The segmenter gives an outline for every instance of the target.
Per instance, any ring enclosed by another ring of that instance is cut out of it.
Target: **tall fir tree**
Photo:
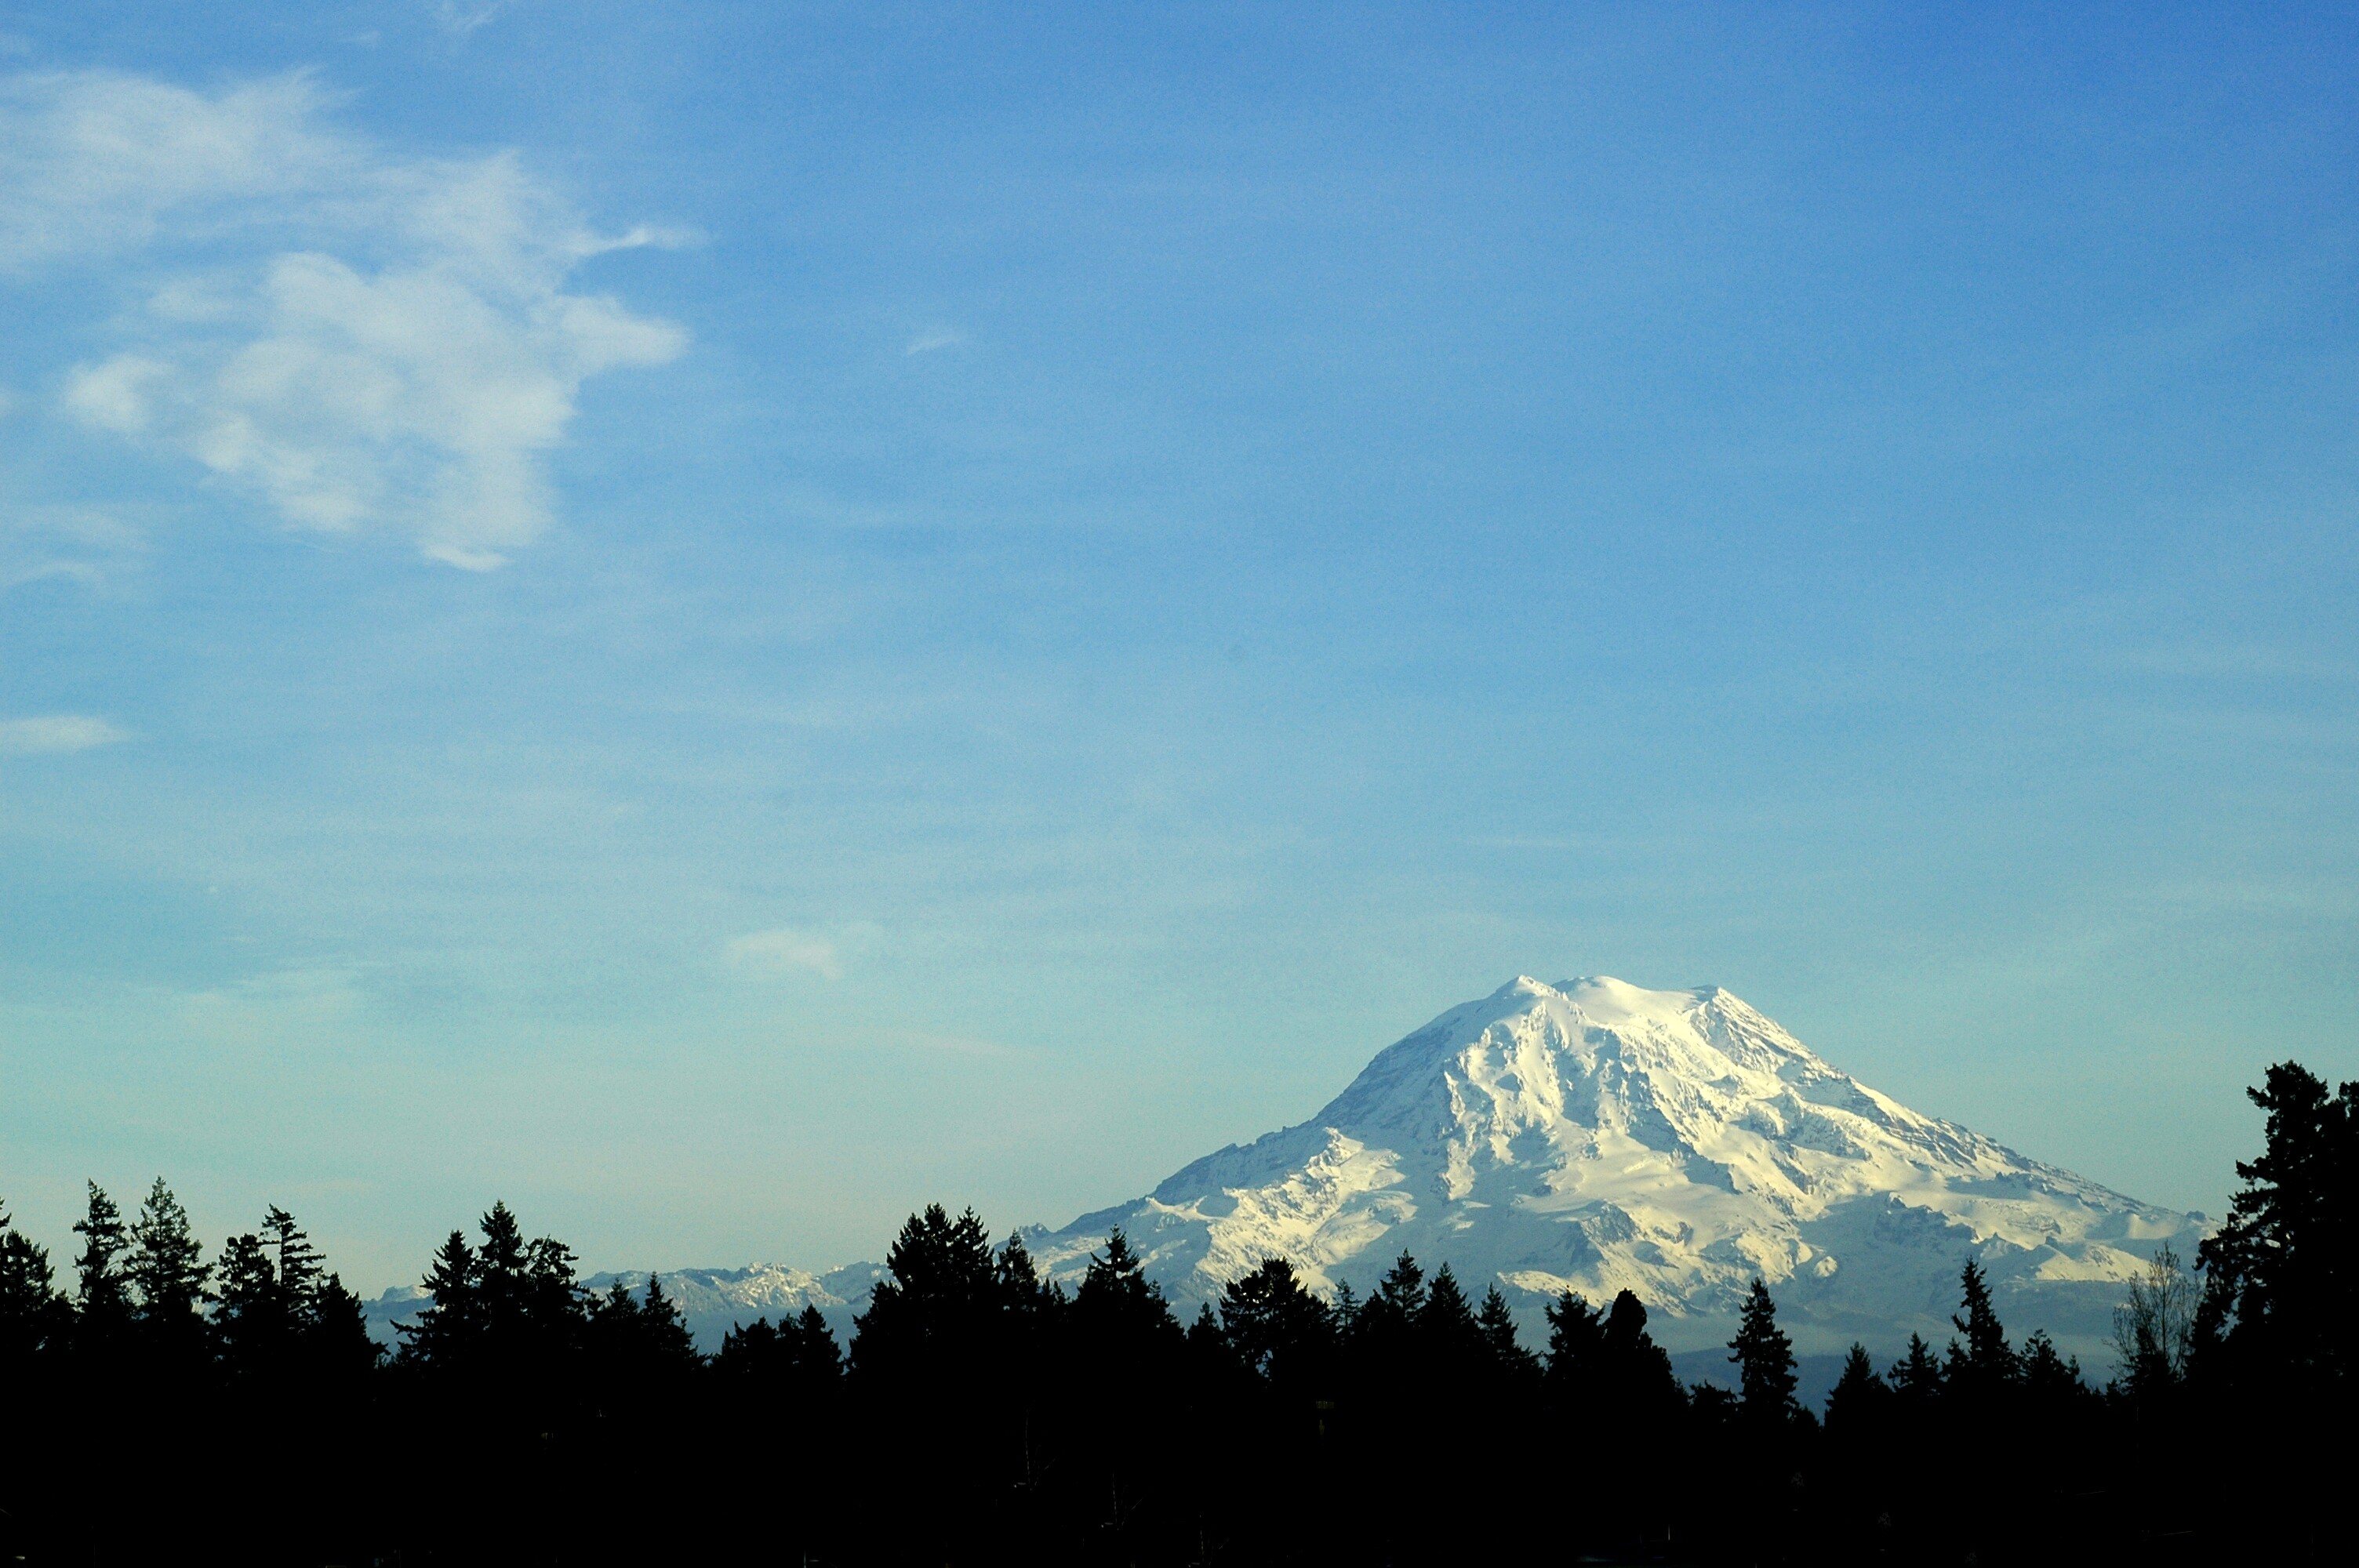
[[[2256,1393],[2267,1389],[2315,1390],[2346,1384],[2359,1360],[2350,1325],[2359,1319],[2359,1083],[2344,1083],[2337,1093],[2299,1063],[2288,1061],[2267,1068],[2263,1086],[2246,1094],[2267,1114],[2262,1155],[2234,1167],[2244,1185],[2233,1195],[2227,1220],[2200,1245],[2198,1258],[2206,1284],[2194,1358]]]
[[[1548,1387],[1560,1400],[1578,1408],[1601,1393],[1606,1353],[1605,1314],[1577,1293],[1568,1290],[1544,1310],[1550,1332],[1545,1359],[1545,1377]]]
[[[1495,1374],[1515,1386],[1528,1384],[1538,1376],[1538,1358],[1520,1343],[1512,1312],[1495,1281],[1486,1291],[1476,1318],[1480,1336]]]
[[[1464,1377],[1481,1366],[1487,1355],[1476,1315],[1448,1262],[1438,1267],[1414,1323],[1428,1364],[1444,1378]]]
[[[1177,1346],[1180,1328],[1158,1285],[1146,1279],[1144,1269],[1123,1231],[1114,1227],[1102,1254],[1093,1254],[1072,1297],[1072,1321],[1079,1331],[1096,1339],[1102,1353],[1134,1354],[1143,1358],[1167,1355]]]
[[[1749,1423],[1765,1427],[1781,1427],[1791,1423],[1800,1411],[1796,1398],[1797,1372],[1789,1337],[1777,1325],[1774,1301],[1762,1277],[1756,1276],[1741,1312],[1738,1331],[1730,1343],[1730,1360],[1737,1366],[1742,1414]]]
[[[468,1356],[479,1340],[483,1314],[477,1294],[478,1260],[462,1230],[453,1230],[435,1253],[421,1284],[429,1303],[407,1322],[397,1325],[400,1359],[408,1365],[450,1368]]]
[[[22,1377],[35,1356],[61,1342],[71,1322],[71,1307],[56,1289],[54,1271],[46,1249],[16,1229],[4,1204],[0,1204],[0,1378]]]
[[[84,1240],[76,1262],[77,1292],[75,1303],[77,1341],[96,1354],[112,1354],[129,1329],[135,1313],[130,1281],[122,1260],[131,1242],[118,1207],[96,1184],[90,1182],[86,1215],[71,1227]]]
[[[1961,1311],[1951,1321],[1962,1338],[1951,1341],[1942,1377],[1949,1389],[1986,1406],[2000,1401],[2018,1373],[2017,1362],[1992,1299],[1986,1277],[1976,1260],[1968,1259],[1961,1274]]]
[[[1897,1400],[1913,1412],[1930,1405],[1942,1393],[1943,1382],[1940,1363],[1920,1334],[1912,1334],[1907,1352],[1889,1370],[1886,1379]]]
[[[1881,1426],[1891,1399],[1891,1390],[1876,1371],[1864,1344],[1853,1343],[1827,1402],[1826,1425],[1831,1437],[1845,1439],[1873,1435]]]
[[[1289,1260],[1270,1256],[1255,1270],[1230,1281],[1221,1292],[1219,1315],[1221,1331],[1241,1367],[1267,1378],[1273,1384],[1292,1385],[1324,1367],[1336,1332],[1332,1312],[1302,1284]]]
[[[206,1323],[201,1312],[211,1271],[203,1262],[201,1247],[192,1235],[187,1213],[160,1176],[156,1179],[137,1217],[129,1229],[128,1276],[137,1294],[136,1311],[141,1330],[152,1351],[193,1370],[206,1355]]]

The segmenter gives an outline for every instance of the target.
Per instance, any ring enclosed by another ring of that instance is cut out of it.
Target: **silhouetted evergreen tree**
[[[968,1555],[993,1501],[1024,1480],[1027,1434],[1038,1427],[1020,1368],[1008,1358],[1011,1334],[1006,1291],[982,1221],[970,1209],[954,1220],[937,1204],[909,1217],[886,1254],[886,1276],[873,1286],[867,1310],[854,1318],[849,1391],[874,1442],[891,1446],[941,1478],[939,1486],[908,1508],[885,1552],[894,1560],[937,1561]]]
[[[1433,1391],[1446,1397],[1453,1387],[1484,1376],[1492,1357],[1473,1308],[1446,1262],[1437,1269],[1414,1323],[1420,1374],[1440,1385]]]
[[[1887,1412],[1892,1391],[1876,1372],[1864,1346],[1855,1342],[1850,1348],[1842,1369],[1828,1399],[1826,1424],[1830,1435],[1846,1438],[1873,1435],[1880,1431]]]
[[[664,1294],[659,1275],[650,1275],[647,1285],[636,1296],[626,1285],[616,1283],[603,1295],[592,1294],[585,1300],[584,1345],[589,1360],[610,1388],[644,1399],[651,1390],[684,1379],[702,1364],[678,1306]],[[777,1339],[766,1320],[760,1325],[766,1338]]]
[[[1535,1383],[1539,1372],[1538,1357],[1520,1343],[1510,1307],[1495,1282],[1487,1287],[1477,1319],[1481,1338],[1495,1375],[1517,1389]]]
[[[4,1205],[0,1202],[0,1379],[12,1382],[26,1375],[34,1356],[61,1343],[72,1325],[71,1306],[56,1288],[54,1272],[47,1250],[16,1230]]]
[[[2222,1343],[2217,1369],[2229,1382],[2304,1390],[2304,1400],[2347,1382],[2359,1352],[2350,1325],[2359,1321],[2359,1083],[2345,1083],[2338,1093],[2296,1062],[2268,1067],[2264,1087],[2246,1093],[2267,1114],[2262,1155],[2234,1167],[2245,1185],[2234,1195],[2228,1218],[2198,1249],[2206,1280],[2207,1336]]]
[[[1611,1395],[1606,1378],[1605,1314],[1569,1290],[1544,1310],[1550,1332],[1545,1360],[1545,1380],[1554,1400],[1572,1413],[1586,1413],[1582,1408],[1593,1400]]]
[[[408,1320],[395,1327],[400,1341],[399,1357],[407,1365],[451,1368],[475,1339],[481,1314],[475,1290],[477,1259],[462,1230],[453,1230],[436,1252],[422,1282],[429,1304]]]
[[[1913,1333],[1906,1354],[1891,1368],[1886,1379],[1900,1405],[1915,1419],[1918,1412],[1932,1405],[1943,1390],[1941,1365],[1921,1336]]]
[[[128,1234],[130,1243],[127,1273],[136,1294],[135,1314],[151,1366],[168,1366],[182,1378],[197,1376],[207,1353],[205,1319],[200,1311],[211,1271],[202,1261],[202,1248],[190,1232],[187,1213],[162,1178],[158,1177]]]
[[[1404,1251],[1381,1279],[1376,1289],[1353,1314],[1353,1338],[1356,1346],[1387,1362],[1404,1359],[1411,1329],[1425,1303],[1426,1292],[1423,1270],[1410,1254]]]
[[[868,1309],[855,1318],[850,1361],[855,1377],[942,1388],[969,1381],[978,1369],[971,1358],[993,1339],[1001,1302],[1000,1277],[981,1220],[970,1209],[954,1222],[939,1204],[908,1219],[886,1254],[886,1277],[873,1286]]]
[[[76,1338],[79,1345],[96,1355],[114,1355],[126,1336],[135,1313],[130,1281],[122,1260],[131,1243],[117,1206],[93,1181],[88,1184],[88,1212],[72,1228],[84,1241],[77,1260]]]
[[[1963,1265],[1961,1279],[1962,1307],[1951,1322],[1963,1339],[1953,1339],[1948,1348],[1943,1372],[1944,1389],[1981,1407],[1995,1409],[2017,1374],[2017,1364],[1994,1305],[1985,1277],[1977,1261],[1970,1260]]]
[[[1796,1367],[1789,1337],[1777,1325],[1775,1303],[1762,1278],[1756,1276],[1740,1313],[1739,1328],[1730,1344],[1730,1359],[1738,1369],[1741,1412],[1748,1422],[1766,1429],[1789,1425],[1801,1411],[1796,1398]]]
[[[1159,1287],[1145,1278],[1143,1269],[1121,1228],[1112,1231],[1103,1252],[1093,1255],[1072,1299],[1071,1323],[1102,1351],[1124,1351],[1145,1358],[1169,1356],[1179,1344],[1180,1330]]]
[[[1220,1307],[1220,1330],[1244,1367],[1285,1388],[1306,1388],[1322,1375],[1332,1357],[1336,1332],[1332,1310],[1302,1285],[1289,1260],[1274,1257],[1223,1287]]]
[[[2093,1396],[2076,1357],[2062,1357],[2045,1330],[2037,1330],[2026,1337],[2018,1357],[2018,1379],[2028,1409],[2037,1413],[2053,1414],[2083,1405]]]

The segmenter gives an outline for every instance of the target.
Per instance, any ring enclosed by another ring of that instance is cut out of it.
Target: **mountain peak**
[[[1054,1273],[1077,1272],[1118,1224],[1170,1296],[1203,1300],[1268,1256],[1286,1256],[1315,1288],[1367,1284],[1405,1247],[1431,1266],[1446,1261],[1471,1285],[1497,1281],[1536,1328],[1539,1306],[1569,1289],[1598,1301],[1628,1288],[1666,1316],[1667,1342],[1725,1338],[1725,1320],[1756,1274],[1776,1287],[1804,1349],[1838,1349],[1856,1336],[1900,1343],[1913,1331],[1942,1336],[1959,1268],[1971,1256],[2060,1341],[2100,1350],[2116,1291],[2155,1244],[2196,1224],[2025,1158],[1966,1129],[1919,1115],[1828,1065],[1774,1022],[1717,986],[1656,991],[1602,975],[1548,984],[1521,974],[1487,998],[1451,1009],[1384,1051],[1312,1119],[1194,1162],[1138,1202],[1083,1217],[1034,1249]]]

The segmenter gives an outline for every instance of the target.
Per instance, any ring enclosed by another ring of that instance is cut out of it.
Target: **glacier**
[[[1543,1306],[1569,1289],[1599,1303],[1627,1288],[1649,1306],[1657,1338],[1676,1353],[1724,1345],[1742,1293],[1757,1274],[1768,1282],[1801,1356],[1830,1357],[1857,1339],[1888,1356],[1914,1332],[1946,1344],[1963,1262],[1980,1260],[2013,1334],[2043,1328],[2068,1352],[2102,1366],[2109,1357],[2111,1314],[2129,1279],[2165,1241],[2190,1253],[2206,1218],[2138,1202],[1952,1123],[1921,1115],[1830,1065],[1775,1022],[1724,989],[1648,990],[1603,976],[1546,984],[1520,976],[1486,998],[1453,1008],[1379,1054],[1347,1088],[1310,1120],[1196,1160],[1145,1196],[1026,1237],[1051,1276],[1073,1281],[1117,1227],[1143,1255],[1147,1272],[1185,1310],[1270,1256],[1286,1256],[1321,1292],[1348,1282],[1363,1294],[1404,1249],[1430,1270],[1446,1261],[1473,1295],[1497,1282],[1532,1344],[1544,1342]]]

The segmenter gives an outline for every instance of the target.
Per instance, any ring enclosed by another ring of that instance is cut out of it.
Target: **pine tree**
[[[832,1391],[842,1380],[845,1361],[832,1331],[816,1305],[807,1304],[790,1330],[782,1330],[782,1337],[791,1342],[797,1379],[800,1385],[811,1391]]]
[[[127,1274],[137,1293],[136,1315],[144,1336],[157,1353],[190,1368],[203,1357],[206,1326],[200,1309],[211,1271],[201,1260],[202,1249],[192,1235],[186,1212],[161,1177],[158,1177],[128,1234],[131,1244]]]
[[[1512,1313],[1495,1281],[1486,1291],[1477,1319],[1481,1337],[1495,1374],[1508,1382],[1520,1385],[1536,1379],[1539,1370],[1538,1358],[1520,1344]]]
[[[1378,1282],[1376,1289],[1354,1313],[1352,1346],[1354,1358],[1381,1381],[1399,1377],[1411,1358],[1411,1330],[1427,1299],[1423,1270],[1410,1254],[1404,1251]]]
[[[357,1293],[343,1285],[338,1273],[331,1271],[316,1282],[304,1334],[306,1360],[319,1372],[334,1379],[352,1379],[374,1370],[385,1357],[385,1350],[369,1333],[364,1305]]]
[[[1943,1376],[1947,1386],[1986,1406],[1999,1400],[2017,1376],[2017,1364],[1994,1305],[1984,1274],[1975,1260],[1969,1259],[1962,1271],[1962,1311],[1951,1321],[1964,1340],[1951,1342]]]
[[[1241,1366],[1278,1384],[1292,1384],[1324,1365],[1335,1331],[1331,1310],[1303,1285],[1289,1260],[1281,1257],[1266,1258],[1258,1268],[1224,1286],[1220,1301],[1220,1331]]]
[[[2076,1357],[2062,1357],[2045,1330],[2036,1330],[2027,1337],[2018,1355],[2019,1382],[2027,1399],[2034,1411],[2053,1409],[2083,1403],[2094,1394],[2087,1383]]]
[[[1466,1376],[1484,1362],[1486,1354],[1480,1325],[1450,1266],[1445,1262],[1438,1269],[1415,1317],[1414,1328],[1429,1369],[1448,1379]]]
[[[23,1373],[34,1356],[61,1342],[71,1322],[71,1308],[55,1288],[55,1277],[47,1250],[16,1230],[4,1205],[0,1203],[0,1381]]]
[[[663,1293],[659,1275],[651,1275],[639,1312],[640,1337],[650,1369],[658,1376],[680,1377],[698,1368],[702,1363],[679,1306]]]
[[[464,1357],[478,1345],[484,1314],[478,1293],[478,1260],[462,1231],[453,1230],[434,1256],[422,1283],[429,1303],[408,1322],[396,1325],[401,1361],[421,1366],[449,1368]]]
[[[1906,1407],[1915,1411],[1931,1404],[1941,1394],[1943,1382],[1940,1364],[1920,1335],[1912,1334],[1907,1354],[1891,1368],[1886,1379],[1897,1398]]]
[[[211,1326],[218,1357],[225,1373],[234,1380],[260,1376],[276,1371],[285,1362],[289,1329],[285,1305],[278,1290],[277,1269],[258,1236],[247,1234],[230,1237],[224,1243],[220,1266],[221,1282]]]
[[[1179,1326],[1158,1285],[1146,1279],[1141,1264],[1120,1227],[1113,1229],[1103,1255],[1093,1254],[1072,1299],[1072,1321],[1082,1333],[1097,1337],[1103,1348],[1119,1355],[1149,1356],[1166,1353],[1176,1346]]]
[[[1191,1370],[1199,1376],[1218,1374],[1239,1367],[1240,1363],[1231,1350],[1210,1302],[1203,1302],[1187,1329],[1187,1350]]]
[[[1865,1346],[1855,1342],[1850,1348],[1841,1373],[1828,1398],[1826,1425],[1831,1436],[1851,1438],[1871,1434],[1878,1428],[1891,1399],[1891,1390],[1876,1372]]]
[[[1756,1276],[1741,1313],[1738,1332],[1730,1343],[1730,1359],[1738,1367],[1742,1411],[1746,1422],[1765,1427],[1781,1427],[1791,1422],[1800,1411],[1795,1394],[1797,1372],[1789,1337],[1777,1325],[1775,1303],[1762,1278]]]
[[[1573,1292],[1568,1291],[1544,1310],[1550,1327],[1545,1370],[1546,1381],[1561,1403],[1577,1406],[1599,1395],[1605,1379],[1605,1314]]]
[[[323,1260],[289,1213],[275,1205],[267,1206],[259,1239],[275,1252],[278,1286],[294,1316],[308,1317],[315,1315],[313,1310],[323,1281]]]
[[[1010,1231],[992,1266],[1003,1309],[1027,1320],[1038,1319],[1051,1314],[1063,1298],[1060,1289],[1043,1279],[1019,1232]]]
[[[1380,1281],[1376,1293],[1371,1298],[1364,1311],[1371,1313],[1382,1312],[1398,1324],[1405,1325],[1415,1321],[1424,1305],[1427,1292],[1422,1270],[1411,1254],[1405,1250]]]
[[[933,1396],[956,1389],[972,1390],[988,1376],[1006,1344],[1001,1277],[982,1220],[970,1209],[953,1221],[940,1205],[933,1205],[908,1219],[886,1255],[886,1276],[872,1287],[868,1309],[856,1317],[850,1357],[853,1374]]]
[[[724,1379],[754,1381],[774,1376],[784,1364],[779,1331],[766,1316],[751,1324],[737,1324],[724,1333],[722,1344],[712,1363],[715,1375]],[[589,1309],[593,1339],[600,1337],[598,1327],[613,1292],[605,1297],[593,1296]]]
[[[133,1317],[130,1281],[120,1261],[131,1242],[116,1206],[93,1181],[88,1184],[87,1215],[71,1228],[85,1238],[77,1261],[76,1337],[82,1346],[101,1354],[120,1343]]]
[[[2359,1318],[2359,1083],[2344,1083],[2337,1095],[2299,1064],[2289,1061],[2267,1068],[2264,1087],[2246,1093],[2267,1115],[2263,1155],[2235,1166],[2244,1186],[2233,1196],[2228,1220],[2199,1247],[2198,1261],[2207,1279],[2197,1360],[2216,1363],[2223,1373],[2256,1391],[2269,1386],[2308,1401],[2322,1387],[2344,1383],[2359,1357],[2348,1326]]]

